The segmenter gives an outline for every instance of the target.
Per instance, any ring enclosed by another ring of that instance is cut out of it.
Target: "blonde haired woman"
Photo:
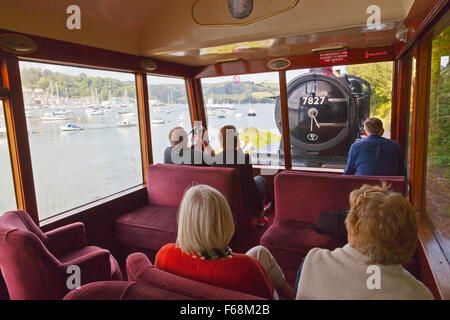
[[[155,267],[183,277],[224,288],[230,289],[270,299],[278,297],[277,292],[289,299],[294,299],[294,291],[287,283],[281,270],[268,250],[260,246],[253,248],[246,254],[232,253],[231,249],[228,247],[235,230],[233,218],[227,202],[221,193],[214,188],[204,185],[199,185],[189,188],[184,196],[179,209],[177,239],[175,244],[167,244],[156,254]]]
[[[346,220],[346,226],[348,233],[348,244],[333,251],[315,248],[308,253],[301,269],[296,299],[310,299],[433,299],[432,293],[401,266],[410,261],[415,251],[418,240],[417,231],[416,213],[414,209],[405,197],[398,193],[390,191],[386,184],[379,186],[373,186],[365,185],[350,194],[350,211]]]

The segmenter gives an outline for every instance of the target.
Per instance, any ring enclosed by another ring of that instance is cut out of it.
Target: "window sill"
[[[293,167],[292,170],[297,171],[319,172],[324,173],[337,173],[341,174],[345,171],[344,170],[343,168],[331,167]],[[279,166],[259,165],[253,165],[253,168],[258,169],[282,170],[286,170],[285,166]]]
[[[431,285],[435,287],[437,291],[435,297],[437,293],[442,300],[450,300],[450,265],[435,235],[423,213],[420,213],[418,222],[419,226],[418,232],[419,236],[420,245],[424,255],[421,260],[422,277],[424,282],[432,281]],[[424,271],[428,271],[430,273],[424,275],[427,277],[423,277]]]

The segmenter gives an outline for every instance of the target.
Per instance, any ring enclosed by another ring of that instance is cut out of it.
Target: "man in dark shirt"
[[[368,118],[364,124],[364,133],[368,138],[355,143],[351,146],[346,167],[344,174],[349,175],[402,176],[406,175],[405,167],[401,148],[399,144],[393,140],[382,137],[384,130],[382,121],[377,118]]]

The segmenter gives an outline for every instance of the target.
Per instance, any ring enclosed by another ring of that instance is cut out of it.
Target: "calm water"
[[[142,183],[139,131],[138,125],[130,127],[119,127],[118,122],[125,119],[137,124],[137,116],[125,117],[118,114],[116,110],[97,116],[88,116],[83,108],[71,108],[73,112],[71,119],[64,121],[43,121],[39,118],[51,110],[32,110],[31,117],[27,119],[34,177],[40,219],[44,219]],[[257,117],[247,117],[250,105],[236,105],[236,110],[229,110],[224,113],[225,118],[221,119],[216,115],[208,115],[210,141],[213,146],[218,147],[218,131],[224,124],[233,124],[240,130],[250,127],[278,132],[274,116],[274,104],[254,105]],[[168,105],[170,106],[151,107],[150,119],[165,119],[165,124],[151,124],[154,162],[163,162],[163,151],[168,145],[168,133],[174,126],[181,126],[190,131],[191,126],[187,105]],[[0,211],[4,212],[15,208],[15,203],[6,135],[0,137],[0,193]],[[67,122],[82,126],[85,130],[74,132],[62,132],[59,127]],[[3,127],[3,118],[0,118],[0,127]],[[130,112],[137,113],[136,108]],[[239,113],[244,115],[239,118]],[[172,109],[170,113],[165,112]]]

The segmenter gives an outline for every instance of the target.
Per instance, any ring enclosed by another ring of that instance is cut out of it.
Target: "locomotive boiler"
[[[346,75],[339,77],[326,75],[322,69],[316,69],[309,73],[301,75],[289,82],[287,89],[289,127],[292,159],[294,165],[320,166],[324,164],[344,164],[351,144],[357,139],[361,137],[364,120],[370,116],[370,102],[371,90],[370,83],[363,79],[352,75]],[[275,118],[279,131],[282,132],[281,109],[280,99],[278,97],[275,109]],[[281,150],[283,147],[283,142],[281,142]]]

